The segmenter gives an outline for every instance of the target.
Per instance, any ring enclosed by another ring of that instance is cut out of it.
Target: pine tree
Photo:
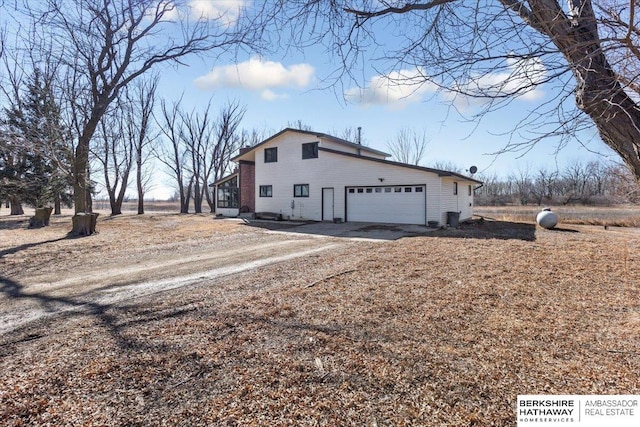
[[[37,68],[27,83],[25,98],[16,100],[11,107],[4,109],[3,129],[0,144],[0,180],[3,184],[2,197],[16,199],[34,207],[41,207],[58,200],[69,203],[71,197],[68,173],[71,153],[65,141],[65,132],[62,122],[60,110],[56,103],[51,86]]]

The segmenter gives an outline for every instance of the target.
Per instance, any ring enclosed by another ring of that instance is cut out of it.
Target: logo
[[[566,425],[584,427],[608,426],[629,427],[640,425],[640,396],[628,395],[519,395],[516,409],[517,423],[518,427],[528,427],[559,426]]]

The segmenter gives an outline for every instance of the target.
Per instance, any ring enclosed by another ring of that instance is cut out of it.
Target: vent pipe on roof
[[[357,138],[357,142],[360,146],[361,144],[361,133],[362,127],[359,126],[357,129],[358,131]]]

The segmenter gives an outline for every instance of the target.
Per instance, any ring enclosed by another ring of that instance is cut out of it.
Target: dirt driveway
[[[3,216],[3,233],[7,236],[0,244],[2,259],[0,266],[3,290],[0,300],[0,333],[5,333],[38,319],[71,311],[76,312],[88,309],[94,304],[108,305],[189,285],[320,252],[334,250],[361,240],[385,241],[419,233],[426,229],[407,226],[373,226],[369,224],[291,224],[254,221],[249,223],[238,220],[214,220],[208,215],[194,216],[191,230],[181,221],[173,221],[172,215],[152,215],[148,218],[134,218],[133,226],[115,240],[112,233],[133,218],[108,218],[100,223],[98,235],[81,239],[66,239],[66,217],[56,218],[50,228],[43,230],[28,230]],[[83,254],[88,245],[94,252],[94,258],[89,258]],[[152,231],[146,234],[141,231],[150,227]]]

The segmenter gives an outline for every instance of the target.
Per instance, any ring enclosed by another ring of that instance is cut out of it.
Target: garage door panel
[[[426,190],[424,186],[405,186],[369,187],[353,187],[347,188],[347,221],[411,224],[425,224],[425,214],[426,206],[425,202]]]

